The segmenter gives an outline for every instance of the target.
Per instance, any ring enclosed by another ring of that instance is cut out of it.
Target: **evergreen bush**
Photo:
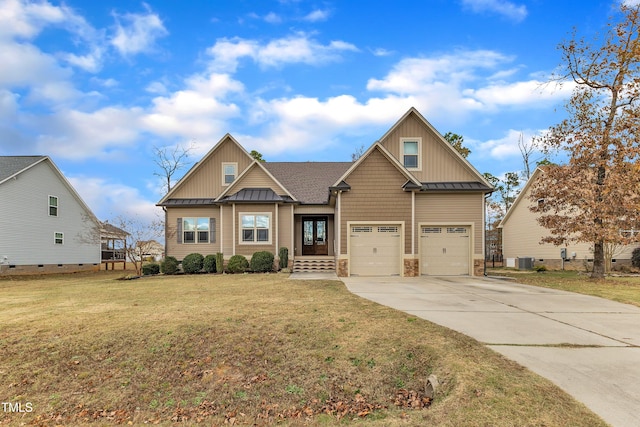
[[[288,268],[288,248],[284,247],[281,247],[279,251],[279,265],[280,269],[284,269]]]
[[[219,252],[215,254],[216,267],[216,271],[220,273],[224,272],[224,254]]]
[[[252,272],[268,272],[273,271],[274,259],[274,255],[267,251],[261,251],[254,253],[251,259],[250,265]]]
[[[160,266],[160,270],[163,274],[172,275],[176,274],[178,272],[179,264],[178,260],[174,257],[172,256],[168,256],[161,262]]]
[[[160,265],[156,263],[150,263],[142,266],[142,274],[145,275],[154,275],[159,273],[160,271]]]
[[[216,256],[214,255],[208,255],[204,258],[203,267],[204,271],[208,273],[214,273],[217,271],[216,266]]]
[[[640,268],[640,246],[639,248],[635,248],[632,252],[632,256],[631,260],[632,264],[633,267]]]
[[[193,274],[201,272],[203,268],[204,258],[201,254],[197,253],[192,253],[184,257],[182,261],[182,267],[184,272],[188,274]]]
[[[233,255],[229,260],[227,267],[228,271],[232,273],[244,273],[249,267],[249,263],[245,257],[241,255]]]

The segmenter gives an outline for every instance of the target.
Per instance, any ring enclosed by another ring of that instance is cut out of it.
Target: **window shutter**
[[[182,244],[183,235],[182,224],[182,218],[178,218],[177,221],[177,242],[178,244]]]
[[[216,243],[216,229],[215,227],[216,223],[216,219],[214,218],[210,218],[210,243]]]

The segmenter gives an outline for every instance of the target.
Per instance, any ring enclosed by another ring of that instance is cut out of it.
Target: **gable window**
[[[208,218],[182,218],[182,243],[210,243],[211,229],[213,225],[212,219]]]
[[[48,196],[49,214],[49,216],[58,216],[58,197],[54,196]]]
[[[262,243],[267,244],[271,243],[270,222],[271,224],[271,214],[266,213],[262,214],[241,214],[240,217],[241,223],[240,238],[242,243]]]
[[[421,170],[421,138],[401,138],[401,144],[403,165],[408,169]]]
[[[63,245],[64,241],[64,234],[60,232],[55,232],[54,235],[54,244],[59,245]]]
[[[223,174],[223,185],[226,186],[230,185],[236,178],[237,176],[237,163],[224,163],[222,164]]]

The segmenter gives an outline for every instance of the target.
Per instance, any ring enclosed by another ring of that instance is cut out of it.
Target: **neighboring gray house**
[[[46,272],[67,272],[99,269],[101,260],[99,223],[94,215],[68,181],[48,156],[0,156],[0,275]]]

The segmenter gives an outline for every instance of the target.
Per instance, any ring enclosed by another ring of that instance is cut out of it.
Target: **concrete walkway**
[[[362,297],[406,312],[468,335],[553,382],[583,403],[613,427],[640,426],[640,308],[603,299],[567,292],[535,287],[497,279],[468,277],[374,278],[353,278],[341,278],[350,291]]]

